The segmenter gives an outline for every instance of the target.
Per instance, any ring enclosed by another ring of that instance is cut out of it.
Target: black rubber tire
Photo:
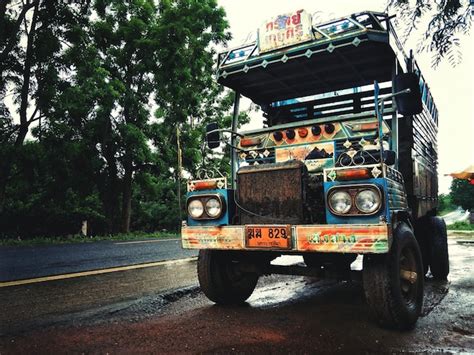
[[[424,275],[428,274],[431,257],[431,241],[429,229],[429,222],[430,216],[425,216],[418,219],[415,223],[415,236],[419,246],[422,258],[424,270]]]
[[[434,279],[441,280],[446,280],[449,273],[449,257],[448,248],[447,231],[445,221],[439,217],[430,217],[429,222],[429,226],[431,237],[431,244],[430,249],[431,253],[430,258],[430,269]]]
[[[390,328],[403,330],[413,329],[422,311],[423,305],[423,296],[424,278],[422,260],[418,244],[411,229],[404,223],[400,223],[394,232],[393,241],[389,254],[369,254],[364,256],[363,269],[363,283],[364,291],[372,316],[383,326]],[[416,281],[412,284],[405,280],[401,280],[400,267],[408,268],[417,273]],[[403,265],[408,259],[410,266]]]
[[[224,251],[210,250],[200,250],[198,260],[197,267],[198,277],[201,289],[210,300],[218,304],[242,304],[248,299],[255,289],[259,276],[255,273],[243,273],[236,270],[232,254]]]

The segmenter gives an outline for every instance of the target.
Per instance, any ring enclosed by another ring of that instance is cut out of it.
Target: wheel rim
[[[413,250],[409,247],[405,247],[400,254],[400,274],[400,284],[401,294],[404,300],[409,307],[415,306],[417,301],[417,291],[419,282],[418,277],[416,258]]]

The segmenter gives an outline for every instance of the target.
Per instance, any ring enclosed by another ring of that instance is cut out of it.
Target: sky
[[[474,163],[474,79],[473,60],[474,48],[471,32],[471,36],[460,36],[463,58],[462,63],[455,67],[451,67],[447,61],[443,61],[436,69],[431,67],[432,53],[416,53],[415,57],[430,88],[439,112],[438,152],[439,158],[439,185],[440,193],[448,193],[452,178],[444,175],[454,172],[459,171]],[[347,0],[315,1],[305,0],[218,0],[219,5],[225,9],[233,38],[229,45],[231,47],[239,45],[267,19],[276,15],[303,9],[311,13],[319,12],[320,17],[326,19],[337,18],[357,12],[368,10],[383,12],[386,5],[386,0],[365,0],[361,1]],[[423,21],[420,26],[420,31],[414,33],[405,46],[405,52],[416,48],[417,41],[427,23]]]

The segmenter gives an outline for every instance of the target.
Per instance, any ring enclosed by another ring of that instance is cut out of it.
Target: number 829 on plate
[[[255,225],[245,225],[246,246],[250,248],[254,248],[285,249],[291,249],[291,226],[289,225],[261,226]]]

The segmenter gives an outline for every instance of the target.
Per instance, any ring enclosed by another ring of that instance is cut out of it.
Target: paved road
[[[474,273],[474,244],[460,243],[450,238],[451,270],[449,282],[439,283],[427,280],[423,315],[414,331],[400,333],[378,328],[368,315],[360,283],[354,282],[318,281],[307,277],[273,276],[261,278],[258,286],[245,307],[216,307],[202,295],[197,286],[195,261],[175,261],[148,268],[34,284],[0,288],[0,353],[222,353],[314,353],[352,352],[359,353],[416,352],[474,352]]]
[[[43,276],[70,273],[128,265],[183,258],[195,256],[196,251],[182,250],[179,239],[172,239],[166,240],[162,239],[152,240],[148,239],[143,241],[119,242],[100,242],[76,244],[69,244],[50,246],[18,247],[0,247],[0,282],[5,281],[34,278]]]

